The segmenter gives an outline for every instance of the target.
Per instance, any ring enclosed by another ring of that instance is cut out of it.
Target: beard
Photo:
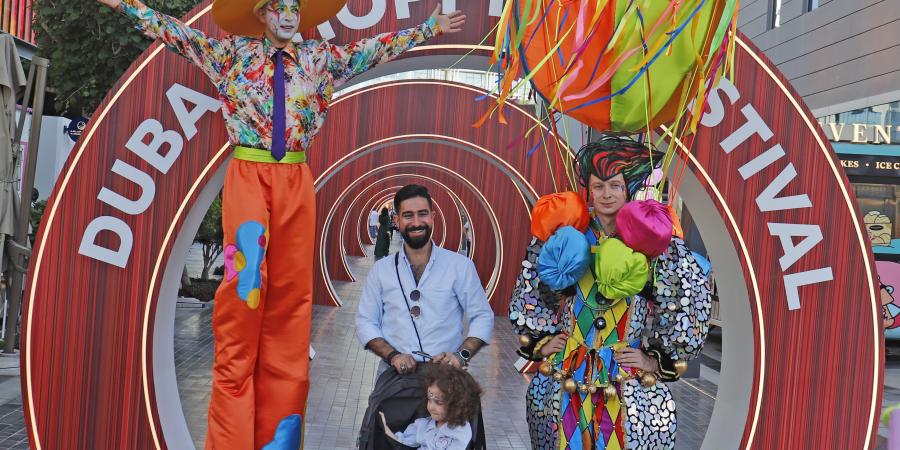
[[[432,228],[427,225],[416,227],[407,227],[400,233],[406,244],[413,249],[419,249],[425,246],[431,240],[432,232]],[[424,229],[425,233],[421,236],[411,238],[410,233]]]

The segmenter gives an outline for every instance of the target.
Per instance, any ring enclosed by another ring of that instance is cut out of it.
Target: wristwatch
[[[457,354],[463,361],[463,365],[467,367],[472,356],[472,353],[467,349],[463,348],[457,352]]]

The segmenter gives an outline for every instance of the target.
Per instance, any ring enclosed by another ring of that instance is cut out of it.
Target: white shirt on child
[[[465,450],[472,439],[472,432],[468,422],[462,426],[452,427],[445,424],[438,427],[433,419],[429,417],[418,419],[408,426],[405,431],[396,433],[397,440],[406,446],[417,447],[423,450]]]

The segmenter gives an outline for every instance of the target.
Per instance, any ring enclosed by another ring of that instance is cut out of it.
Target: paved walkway
[[[8,356],[0,355],[0,449],[19,450],[29,450],[29,444],[24,419],[21,397],[21,383],[19,375],[19,356]]]

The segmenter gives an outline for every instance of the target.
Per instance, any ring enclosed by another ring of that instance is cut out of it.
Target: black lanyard
[[[399,252],[395,254],[395,270],[399,287],[400,287],[405,303],[407,307],[410,319],[412,322],[419,346],[421,352],[424,353],[424,351],[415,321],[411,312],[411,309],[400,277],[399,270]]]

